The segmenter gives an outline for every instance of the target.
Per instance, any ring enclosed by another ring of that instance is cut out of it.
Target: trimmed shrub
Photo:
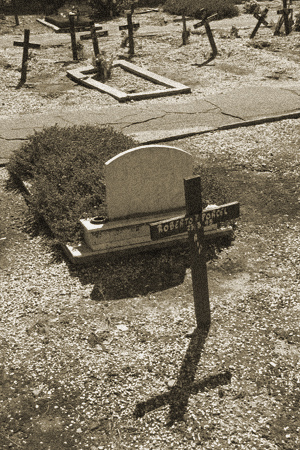
[[[249,0],[251,1],[246,1],[243,6],[243,12],[246,14],[251,14],[260,13],[261,9],[259,3],[255,0]]]
[[[167,0],[164,5],[164,11],[174,14],[179,15],[186,14],[186,15],[201,19],[201,14],[200,12],[203,7],[207,11],[208,15],[211,15],[217,13],[217,21],[227,17],[228,18],[233,17],[239,15],[239,10],[237,6],[235,0],[214,0],[213,2],[210,0]]]
[[[61,242],[76,242],[82,237],[79,219],[101,215],[106,216],[105,191],[105,185],[103,169],[106,161],[123,151],[138,145],[134,140],[109,127],[77,126],[65,128],[54,126],[34,134],[29,138],[29,142],[22,146],[11,158],[7,167],[10,174],[31,182],[31,195],[28,200],[32,210],[37,217],[43,216],[57,239]]]

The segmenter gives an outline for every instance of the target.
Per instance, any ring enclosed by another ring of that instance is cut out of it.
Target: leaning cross
[[[277,14],[280,14],[281,16],[279,19],[274,32],[274,36],[276,36],[280,34],[280,30],[284,22],[285,27],[285,31],[286,35],[290,34],[291,30],[290,23],[290,16],[289,18],[290,14],[292,19],[292,17],[293,9],[287,7],[287,0],[282,0],[283,2],[283,9],[279,10],[277,10]]]
[[[214,19],[217,15],[217,13],[212,15],[209,18],[207,12],[203,7],[200,11],[202,19],[201,21],[194,25],[195,29],[200,27],[204,25],[212,50],[212,58],[214,58],[217,54],[218,53],[217,49],[209,22]]]
[[[123,25],[119,26],[119,30],[121,31],[124,30],[128,30],[128,35],[129,51],[129,55],[134,55],[134,37],[133,39],[134,34],[134,30],[138,29],[140,25],[138,24],[140,23],[133,23],[132,20],[133,9],[129,12],[127,12],[127,25]]]
[[[23,47],[23,55],[22,62],[21,77],[20,84],[22,84],[26,82],[27,73],[27,69],[29,52],[29,48],[41,49],[40,48],[40,44],[36,44],[32,43],[29,42],[30,33],[30,29],[25,29],[24,32],[24,40],[25,41],[21,42],[14,41],[13,45],[16,46]]]
[[[266,22],[266,17],[269,10],[267,9],[269,8],[265,8],[259,15],[259,13],[255,13],[254,16],[258,21],[250,36],[250,39],[254,38],[261,24],[263,24],[266,26],[268,26],[269,25],[267,21]]]
[[[184,183],[186,206],[186,216],[182,216],[150,224],[150,234],[152,240],[160,239],[182,233],[187,231],[190,249],[192,278],[194,301],[197,329],[209,325],[211,320],[210,315],[209,297],[208,286],[206,260],[206,245],[204,237],[204,226],[219,223],[239,217],[239,203],[235,202],[217,207],[212,209],[202,209],[201,182],[201,178],[198,176],[184,179]]]

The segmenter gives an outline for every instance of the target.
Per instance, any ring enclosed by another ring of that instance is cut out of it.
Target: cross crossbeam
[[[198,223],[201,215],[197,214],[192,217],[180,216],[156,222],[149,224],[150,228],[151,239],[156,240],[167,237],[188,232],[194,222]],[[239,203],[237,202],[230,203],[207,209],[207,208],[202,211],[202,222],[204,226],[208,226],[224,222],[239,217]]]
[[[128,24],[126,25],[120,25],[119,27],[119,31],[122,31],[130,29],[128,28]],[[136,30],[140,27],[140,24],[138,23],[132,23],[132,27],[135,31]]]

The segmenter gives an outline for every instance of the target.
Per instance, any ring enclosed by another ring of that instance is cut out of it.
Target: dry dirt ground
[[[196,165],[214,172],[222,181],[228,201],[240,201],[241,211],[232,245],[210,256],[208,267],[212,323],[208,333],[189,333],[195,326],[191,276],[184,252],[174,250],[154,253],[87,267],[75,267],[65,261],[59,250],[50,246],[48,237],[33,223],[22,195],[9,180],[5,167],[0,170],[0,198],[1,220],[0,241],[1,292],[0,297],[0,446],[4,449],[82,449],[97,450],[124,449],[159,450],[197,448],[201,449],[296,450],[300,449],[300,326],[300,264],[299,119],[279,122],[197,136],[171,143],[192,153]],[[263,48],[253,47],[247,37],[251,29],[241,29],[242,38],[217,37],[217,46],[223,50],[213,64],[199,68],[192,65],[198,56],[205,57],[205,36],[192,35],[189,46],[180,47],[180,32],[142,39],[135,61],[181,81],[194,80],[193,93],[186,98],[224,91],[246,83],[284,85],[298,82],[297,35],[273,38],[269,29],[261,30],[258,41],[271,43]],[[58,108],[68,102],[75,107],[116,103],[111,97],[75,85],[64,78],[65,67],[60,62],[56,73],[50,61],[70,58],[70,49],[66,46],[46,49],[48,56],[33,52],[27,87],[15,90],[18,80],[19,50],[11,48],[2,49],[2,114]],[[54,77],[62,88],[55,91]],[[227,20],[215,25],[221,30]],[[150,20],[146,14],[141,20]]]

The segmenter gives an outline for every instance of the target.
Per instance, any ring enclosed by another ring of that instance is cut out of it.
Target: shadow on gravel
[[[186,270],[189,265],[189,257],[187,247],[171,249],[153,252],[142,253],[125,257],[125,256],[109,261],[103,261],[88,267],[78,267],[70,265],[69,269],[71,276],[78,277],[80,281],[83,285],[90,284],[94,285],[91,295],[91,299],[97,301],[102,301],[119,299],[146,295],[151,292],[161,291],[183,283],[185,276]]]
[[[78,277],[80,281],[83,285],[90,284],[94,285],[91,295],[91,299],[97,301],[104,301],[144,296],[150,293],[166,290],[179,285],[183,283],[186,275],[186,269],[190,267],[190,259],[188,246],[187,243],[172,248],[150,251],[128,256],[116,257],[110,261],[103,261],[88,267],[80,267],[69,264],[69,269],[71,276]],[[222,248],[227,247],[231,244],[232,238],[222,238],[208,246],[207,257],[207,261],[215,259]]]
[[[209,389],[213,389],[220,385],[229,384],[231,380],[231,375],[230,371],[226,371],[213,375],[211,375],[200,381],[195,381],[196,372],[209,330],[209,327],[201,329],[196,328],[192,336],[179,373],[178,378],[174,386],[170,387],[170,391],[151,398],[143,402],[139,402],[136,406],[134,413],[134,418],[141,418],[147,413],[155,410],[166,405],[170,406],[167,426],[171,426],[177,421],[183,421],[187,409],[190,396]]]

